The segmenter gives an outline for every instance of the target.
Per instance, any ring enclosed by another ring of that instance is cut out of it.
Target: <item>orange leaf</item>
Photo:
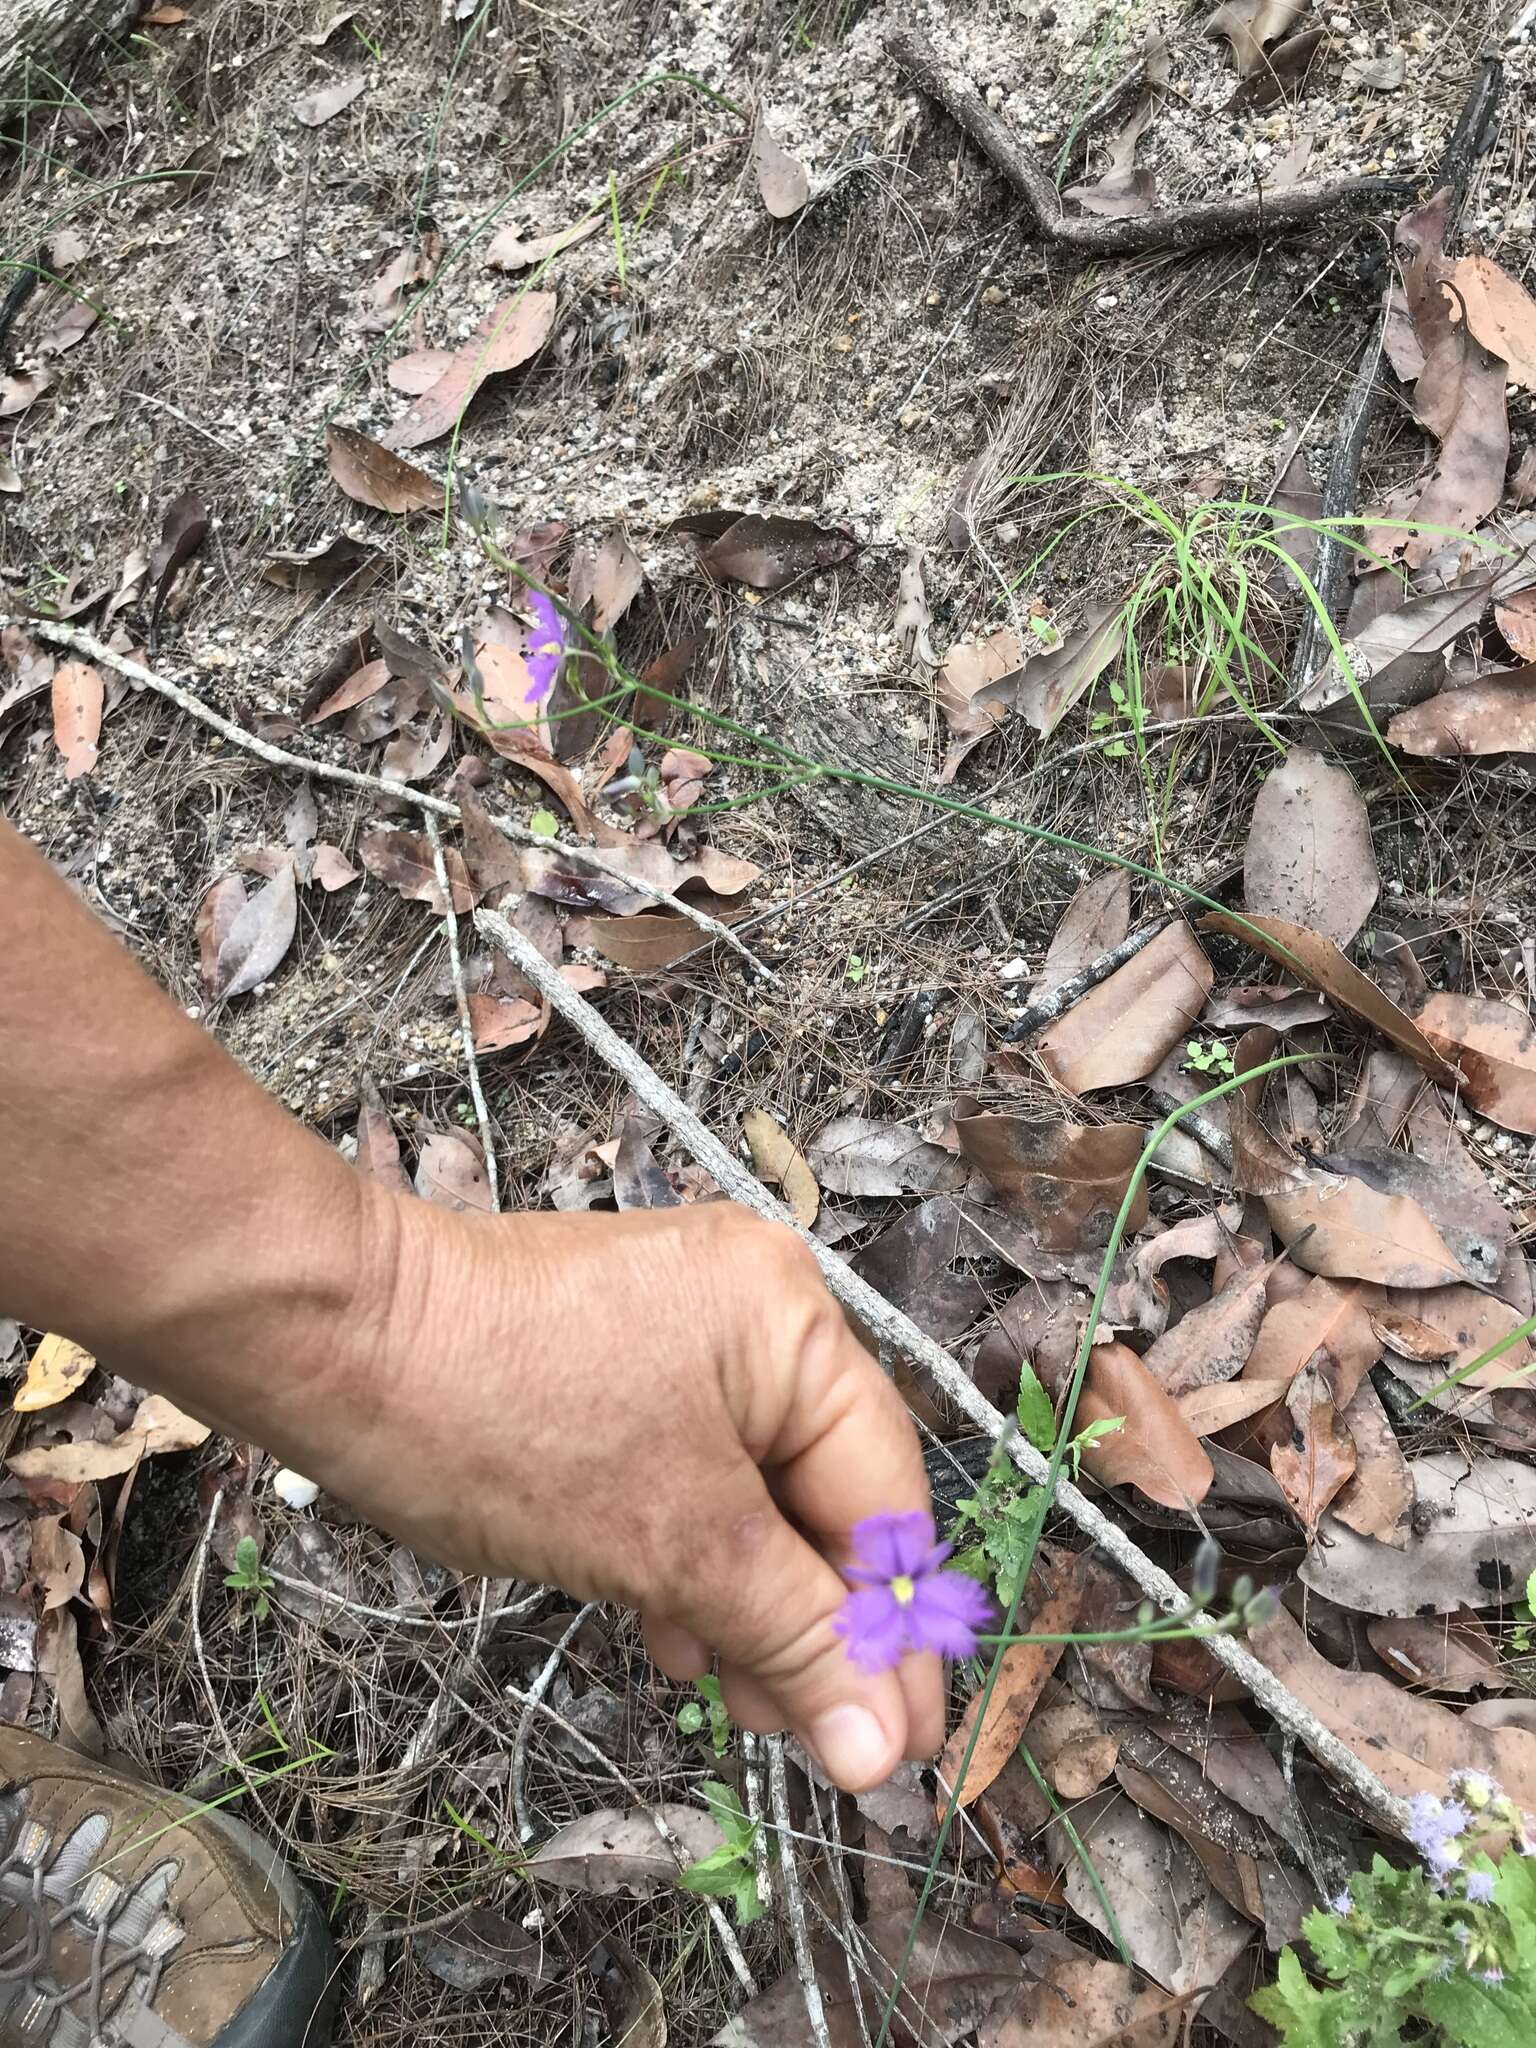
[[[978,1692],[946,1745],[939,1768],[942,1785],[956,1790],[960,1805],[969,1805],[986,1790],[1015,1752],[1045,1684],[1063,1654],[1064,1644],[1020,1642],[1006,1648],[963,1783],[959,1777],[981,1709],[983,1693]],[[1072,1629],[1085,1596],[1086,1582],[1075,1568],[1075,1564],[1059,1576],[1054,1590],[1043,1597],[1030,1619],[1030,1628],[1043,1634],[1062,1634]],[[947,1809],[950,1795],[941,1788],[937,1804],[941,1817]]]
[[[105,685],[99,670],[84,662],[66,662],[59,667],[52,682],[52,712],[55,743],[64,762],[66,780],[73,780],[95,767],[105,698]]]

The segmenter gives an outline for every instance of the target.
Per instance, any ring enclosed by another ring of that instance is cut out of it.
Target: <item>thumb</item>
[[[744,1462],[712,1527],[718,1531],[683,1600],[668,1610],[667,1618],[719,1652],[726,1705],[743,1725],[763,1733],[787,1725],[799,1736],[832,1780],[849,1792],[883,1783],[906,1753],[909,1736],[906,1694],[895,1672],[863,1673],[853,1665],[833,1624],[848,1590],[833,1567],[781,1515],[756,1467]]]

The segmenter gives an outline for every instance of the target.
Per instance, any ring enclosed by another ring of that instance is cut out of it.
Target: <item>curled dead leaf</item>
[[[820,1191],[813,1173],[782,1127],[765,1109],[751,1108],[744,1114],[743,1129],[758,1177],[781,1189],[796,1222],[806,1229],[814,1222],[820,1205]]]
[[[444,501],[444,487],[415,465],[404,460],[378,442],[352,428],[333,423],[326,427],[327,466],[333,479],[347,495],[362,504],[402,517],[417,511],[441,511]]]
[[[383,445],[390,450],[415,448],[440,437],[456,426],[482,383],[490,376],[507,373],[535,355],[547,339],[553,325],[558,302],[551,292],[524,291],[498,303],[483,319],[471,337],[455,353],[448,369],[383,436]]]

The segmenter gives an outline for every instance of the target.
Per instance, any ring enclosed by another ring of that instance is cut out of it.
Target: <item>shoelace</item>
[[[46,1893],[46,1881],[65,1844],[53,1847],[44,1829],[23,1821],[0,1863],[0,1910],[20,1911],[24,1917],[23,1933],[0,1953],[0,1986],[21,1985],[26,1997],[11,2006],[5,2018],[22,2033],[43,2037],[62,2008],[81,2001],[76,2010],[93,2040],[102,2030],[106,2016],[104,2002],[112,1981],[124,1972],[143,1973],[142,2003],[151,2007],[167,1960],[184,1937],[184,1929],[170,1913],[158,1912],[136,1940],[113,1940],[115,1925],[135,1900],[135,1892],[101,1873],[86,1873],[73,1888],[75,1895],[55,1906]],[[62,1986],[53,1981],[52,1937],[72,1922],[76,1933],[91,1935],[89,1966],[78,1982]],[[25,1890],[6,1881],[25,1873]]]

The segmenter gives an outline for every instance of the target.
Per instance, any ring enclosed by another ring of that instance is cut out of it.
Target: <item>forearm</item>
[[[225,1429],[252,1435],[263,1411],[303,1416],[314,1375],[312,1353],[300,1368],[291,1343],[297,1331],[346,1318],[389,1209],[330,1148],[299,1125],[164,995],[27,842],[0,820],[0,1309],[36,1326],[68,1333],[114,1367]]]

